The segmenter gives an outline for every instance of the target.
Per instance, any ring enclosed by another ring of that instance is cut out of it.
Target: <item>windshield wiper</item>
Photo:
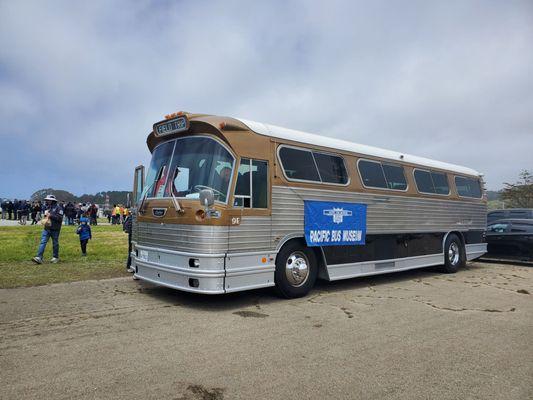
[[[171,191],[172,201],[177,213],[179,214],[183,214],[184,212],[183,208],[180,205],[178,200],[174,194],[174,192],[172,188],[171,187],[170,193]]]

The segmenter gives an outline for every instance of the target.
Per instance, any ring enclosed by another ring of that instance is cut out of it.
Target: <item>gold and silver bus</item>
[[[243,119],[180,112],[169,115],[155,124],[146,141],[152,157],[146,176],[143,165],[135,169],[134,196],[137,211],[133,225],[131,256],[135,277],[155,284],[190,292],[217,294],[274,286],[281,295],[289,298],[307,295],[317,279],[337,280],[439,265],[442,272],[453,273],[473,259],[485,253],[486,201],[483,190],[482,174],[472,169],[433,160]]]

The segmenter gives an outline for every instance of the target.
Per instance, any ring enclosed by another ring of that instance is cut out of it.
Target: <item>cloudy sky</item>
[[[77,194],[130,189],[134,166],[150,161],[145,139],[153,123],[168,113],[179,110],[241,117],[464,165],[484,172],[489,189],[499,189],[504,181],[515,181],[521,169],[533,169],[533,1],[227,1],[21,1],[0,0],[0,197],[28,197],[37,189],[48,187],[61,188]]]

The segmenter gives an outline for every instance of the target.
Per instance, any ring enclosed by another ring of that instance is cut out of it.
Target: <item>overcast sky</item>
[[[0,197],[28,197],[39,188],[54,187],[78,194],[131,189],[134,166],[150,162],[145,140],[153,124],[168,113],[180,110],[245,118],[344,139],[467,166],[484,172],[489,189],[500,189],[503,181],[515,181],[521,169],[533,169],[533,1],[190,1],[0,1]]]

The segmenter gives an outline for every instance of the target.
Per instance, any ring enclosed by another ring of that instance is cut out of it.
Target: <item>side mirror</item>
[[[137,206],[138,204],[141,200],[141,196],[143,192],[144,188],[144,173],[145,169],[143,165],[141,165],[137,167],[136,166],[134,176],[133,199],[133,206]]]
[[[215,202],[214,199],[214,192],[210,189],[204,189],[199,192],[200,203],[207,209],[213,206]]]

